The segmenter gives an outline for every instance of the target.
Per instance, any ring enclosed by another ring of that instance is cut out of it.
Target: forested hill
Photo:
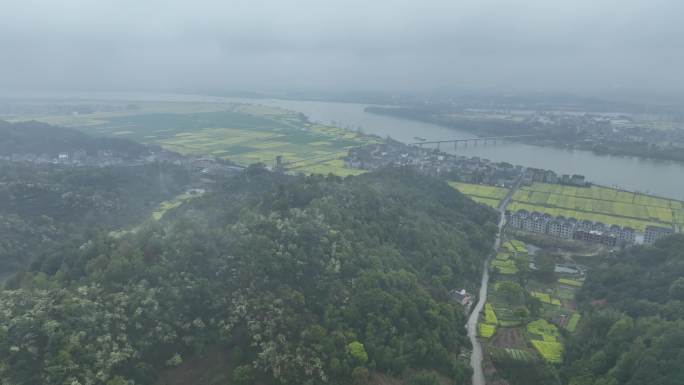
[[[56,273],[39,266],[0,294],[0,377],[8,384],[343,384],[376,383],[390,375],[399,383],[437,384],[435,374],[456,384],[470,383],[468,359],[458,356],[469,348],[464,327],[466,318],[460,306],[448,300],[448,289],[476,286],[485,255],[490,252],[496,228],[497,213],[468,199],[444,183],[403,170],[388,170],[345,179],[334,177],[286,177],[252,167],[222,188],[190,201],[163,220],[117,240],[100,235],[82,247],[61,251],[63,259]]]
[[[147,219],[158,204],[186,190],[192,178],[188,170],[169,164],[151,163],[137,166],[85,167],[76,167],[61,165],[0,161],[0,276],[19,269],[39,257],[45,258],[51,266],[48,270],[54,272],[60,265],[56,248],[62,244],[83,244],[89,235],[99,230],[108,231],[136,224]]]
[[[684,384],[684,297],[684,235],[674,235],[660,241],[653,247],[636,247],[617,254],[595,271],[591,272],[581,294],[586,315],[577,336],[571,340],[566,352],[564,372],[565,383],[573,385],[671,385]]]
[[[93,137],[73,129],[65,128],[34,121],[11,123],[0,120],[0,156],[10,156],[14,154],[29,154],[55,156],[62,152],[71,152],[82,150],[91,156],[96,156],[98,151],[109,151],[123,157],[137,158],[148,153],[150,148],[129,140],[115,138]]]

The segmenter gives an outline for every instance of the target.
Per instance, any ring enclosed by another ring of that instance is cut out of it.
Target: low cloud
[[[600,92],[620,88],[653,92],[676,92],[684,87],[684,77],[679,73],[684,65],[684,24],[678,19],[684,12],[684,3],[675,0],[569,1],[508,0],[342,1],[172,1],[6,0],[3,4],[4,21],[0,26],[0,87],[19,89],[163,90],[182,89],[236,89],[305,88],[385,90],[424,90],[462,87],[530,91]]]

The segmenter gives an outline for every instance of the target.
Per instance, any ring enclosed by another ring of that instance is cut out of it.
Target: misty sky
[[[670,92],[684,89],[684,0],[418,0],[414,1],[384,0],[223,1],[127,0],[1,0],[2,18],[0,25],[0,88],[46,90],[162,90],[185,89],[263,90],[288,88],[346,90],[422,90],[456,88],[548,91],[595,92],[624,89]]]

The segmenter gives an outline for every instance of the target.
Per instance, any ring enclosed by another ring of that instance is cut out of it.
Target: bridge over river
[[[468,147],[468,144],[471,143],[475,146],[482,142],[485,146],[489,143],[496,144],[497,142],[514,139],[520,138],[531,137],[535,137],[539,135],[515,135],[503,136],[481,137],[468,138],[458,139],[436,140],[422,140],[417,142],[409,143],[410,145],[414,145],[422,147],[424,145],[435,145],[439,149],[441,144],[454,144],[454,148],[458,148],[458,143],[463,143],[464,147]]]

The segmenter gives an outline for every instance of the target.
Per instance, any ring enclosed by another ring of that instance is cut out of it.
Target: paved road
[[[477,326],[480,314],[486,302],[489,277],[488,269],[491,256],[485,260],[480,290],[477,303],[470,316],[466,325],[467,333],[473,348],[471,356],[471,366],[473,369],[472,385],[484,385],[486,384],[482,367],[482,362],[483,356],[482,347],[477,337]],[[498,250],[501,241],[501,237],[505,221],[505,210],[512,196],[517,189],[519,181],[502,202],[499,207],[500,218],[498,226],[498,231],[494,245],[494,251]]]

